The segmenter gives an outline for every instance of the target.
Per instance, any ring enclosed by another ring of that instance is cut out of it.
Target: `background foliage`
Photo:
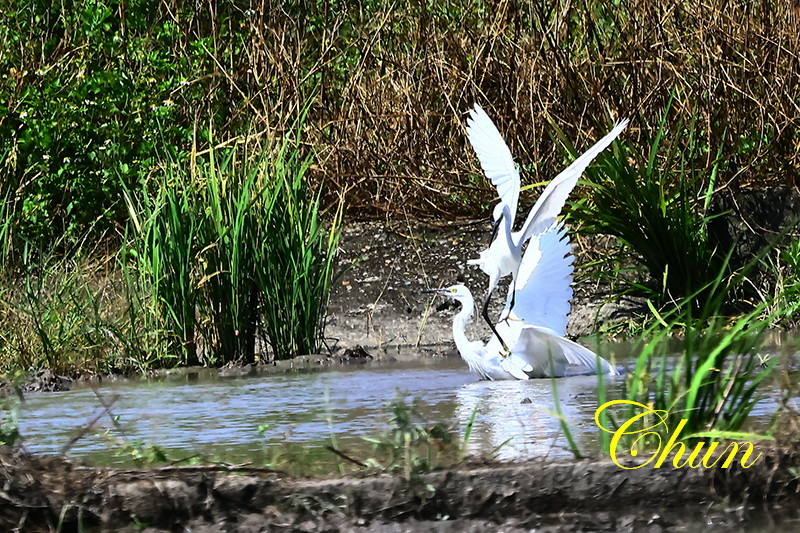
[[[4,214],[19,219],[14,231],[27,239],[48,238],[65,230],[119,231],[127,215],[120,191],[152,172],[158,150],[188,151],[195,125],[213,122],[221,140],[237,135],[246,122],[258,130],[281,131],[311,99],[306,138],[322,155],[309,176],[318,184],[324,176],[329,192],[346,191],[350,210],[359,213],[410,211],[419,215],[475,214],[493,194],[481,178],[463,134],[463,113],[478,100],[498,121],[519,161],[526,164],[525,180],[540,181],[551,177],[563,157],[543,126],[554,122],[578,148],[602,134],[613,118],[632,116],[628,139],[648,138],[673,97],[668,125],[694,117],[697,145],[725,149],[726,163],[718,181],[729,186],[794,181],[800,146],[797,87],[800,82],[798,12],[787,2],[710,1],[698,6],[695,2],[537,0],[533,2],[477,2],[470,0],[413,3],[261,0],[194,3],[139,0],[123,3],[98,0],[1,0],[5,23],[0,30],[0,153],[3,157],[2,195],[11,201]],[[696,155],[706,166],[713,154],[700,150]]]

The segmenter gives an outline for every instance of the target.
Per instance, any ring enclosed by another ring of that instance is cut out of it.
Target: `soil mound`
[[[785,507],[797,514],[797,483],[789,474],[787,455],[772,451],[752,468],[706,469],[643,468],[627,470],[607,461],[580,461],[573,463],[464,466],[460,468],[436,471],[411,479],[387,475],[317,479],[295,479],[267,469],[210,466],[157,468],[134,470],[82,467],[55,457],[34,457],[13,449],[0,449],[0,474],[3,484],[0,529],[7,531],[96,530],[237,532],[294,531],[395,531],[434,530],[441,531],[530,530],[660,530],[683,525],[689,520],[732,526],[754,519],[754,513],[731,513],[730,509],[748,509],[768,499],[772,510],[779,499],[787,499]]]

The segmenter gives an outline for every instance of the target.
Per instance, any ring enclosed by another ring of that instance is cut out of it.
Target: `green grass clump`
[[[13,278],[7,275],[3,278],[4,288],[0,295],[0,371],[13,373],[48,368],[54,372],[71,375],[82,372],[104,372],[124,366],[118,359],[124,352],[129,332],[124,314],[120,312],[119,283],[103,269],[103,264],[89,257],[87,252],[76,252],[69,260],[54,256],[43,258],[37,253],[38,260],[34,263],[28,263],[28,254],[23,252],[23,270]]]
[[[389,419],[390,429],[380,436],[365,439],[374,445],[379,457],[368,459],[367,464],[384,471],[402,473],[406,479],[411,480],[449,461],[462,459],[475,417],[474,413],[466,429],[465,440],[461,443],[452,430],[442,423],[428,424],[421,412],[421,401],[416,398],[408,402],[404,394],[398,393],[389,406],[391,414]]]
[[[201,183],[198,202],[205,206],[202,216],[201,244],[198,248],[198,258],[202,283],[200,303],[204,323],[203,328],[212,344],[212,353],[222,361],[235,360],[250,362],[254,360],[256,335],[260,322],[260,292],[256,279],[256,269],[261,260],[260,241],[267,223],[265,216],[275,184],[270,182],[267,172],[268,162],[266,155],[250,154],[236,149],[220,153],[212,149],[206,161],[198,161],[195,180]]]
[[[219,158],[212,152],[207,165],[197,165],[205,186],[202,196],[207,206],[205,214],[205,245],[200,256],[204,271],[203,305],[220,352],[228,359],[252,360],[258,335],[265,336],[276,359],[285,359],[301,354],[318,353],[325,310],[332,277],[341,220],[341,208],[335,212],[328,227],[322,222],[319,192],[312,194],[308,189],[307,174],[311,160],[303,156],[296,141],[285,141],[265,154],[231,153]]]
[[[167,367],[171,363],[198,364],[196,310],[199,300],[196,265],[199,242],[198,235],[202,211],[188,184],[181,181],[182,176],[174,164],[169,164],[163,169],[164,175],[152,196],[146,189],[137,194],[127,191],[125,197],[130,213],[130,220],[120,252],[120,262],[128,288],[130,322],[135,332],[135,349],[130,358],[144,368],[155,362]]]
[[[733,320],[714,316],[703,329],[686,325],[691,314],[691,307],[687,302],[682,309],[673,310],[672,316],[658,316],[658,321],[643,334],[639,342],[640,350],[635,366],[626,377],[625,399],[638,404],[603,412],[602,426],[616,430],[624,422],[642,413],[641,405],[660,412],[662,418],[642,417],[628,429],[621,442],[629,449],[655,449],[663,446],[681,423],[685,422],[678,440],[690,440],[695,436],[703,434],[724,438],[737,435],[743,428],[751,411],[760,397],[758,390],[760,384],[770,376],[775,363],[757,352],[774,317],[765,315],[767,304],[762,304],[749,313]],[[677,355],[675,351],[676,341],[671,335],[677,327],[684,327]],[[603,443],[607,448],[609,435],[602,434]]]
[[[695,123],[675,128],[685,134],[679,138],[666,140],[669,109],[663,116],[646,151],[639,152],[624,143],[616,143],[613,150],[601,155],[598,164],[587,170],[589,194],[573,205],[570,215],[583,233],[611,235],[617,237],[638,264],[648,275],[646,283],[632,283],[634,289],[645,294],[659,304],[680,300],[692,294],[698,309],[727,291],[728,265],[724,251],[716,248],[709,234],[708,224],[712,217],[709,211],[720,164],[719,156],[708,159],[708,151],[697,138]],[[567,142],[562,133],[562,141]]]
[[[273,358],[283,359],[319,351],[341,224],[341,205],[328,220],[323,220],[320,195],[309,191],[306,173],[311,160],[302,155],[298,137],[287,137],[273,145],[248,139],[239,147],[209,151],[205,156],[196,156],[190,168],[172,165],[166,167],[164,178],[156,184],[155,196],[145,188],[129,197],[131,223],[123,253],[132,300],[151,331],[161,332],[164,352],[184,363],[224,363],[230,361],[255,362],[257,351],[265,351],[258,339],[266,340]]]
[[[326,228],[321,217],[321,191],[311,194],[306,184],[310,160],[302,158],[298,150],[290,150],[284,145],[279,151],[271,168],[276,180],[265,218],[258,251],[259,262],[256,266],[256,281],[262,294],[261,310],[263,314],[264,328],[276,357],[282,359],[297,355],[319,352],[327,299],[333,278],[334,261],[340,236],[340,228],[342,217],[342,202],[333,214],[330,227]]]

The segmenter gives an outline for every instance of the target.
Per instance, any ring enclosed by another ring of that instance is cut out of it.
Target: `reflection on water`
[[[597,429],[593,422],[594,412],[597,407],[596,392],[597,378],[593,376],[577,376],[554,380],[545,379],[526,381],[480,381],[467,384],[456,390],[455,398],[460,426],[464,426],[476,407],[478,411],[475,429],[469,444],[469,451],[473,453],[489,453],[497,449],[497,458],[504,460],[513,460],[538,457],[559,457],[570,453],[566,446],[555,407],[555,399],[552,388],[555,383],[562,414],[567,421],[580,449],[591,453],[597,450]],[[611,389],[619,387],[622,381],[618,378],[612,378],[608,384]]]
[[[232,462],[257,462],[264,459],[266,447],[286,444],[311,447],[327,444],[333,434],[344,450],[353,451],[356,457],[368,457],[371,449],[362,437],[375,436],[388,427],[389,405],[397,390],[421,399],[427,421],[450,423],[462,431],[477,407],[475,427],[468,445],[470,453],[489,455],[496,450],[498,457],[507,461],[538,458],[559,459],[571,457],[555,413],[552,380],[479,382],[458,357],[370,367],[343,367],[325,371],[188,383],[131,383],[57,393],[28,395],[20,413],[20,431],[30,452],[57,453],[91,420],[97,420],[92,429],[69,448],[68,456],[98,463],[120,462],[112,453],[120,447],[110,443],[111,438],[156,445],[177,457],[199,454],[208,458]],[[592,375],[555,379],[560,406],[580,450],[589,455],[597,453],[598,429],[594,424],[597,378]],[[767,421],[774,411],[775,400],[768,398],[756,407],[756,414]],[[617,362],[630,367],[630,346],[612,346]],[[609,397],[619,397],[625,379],[616,377],[609,382]],[[106,414],[99,398],[107,403],[114,400]]]

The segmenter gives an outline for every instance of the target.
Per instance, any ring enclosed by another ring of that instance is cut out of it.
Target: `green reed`
[[[771,375],[775,363],[764,360],[757,350],[774,317],[765,314],[766,304],[760,305],[750,312],[735,319],[715,316],[702,323],[691,320],[692,304],[685,301],[682,306],[663,316],[658,316],[656,322],[642,334],[635,366],[626,377],[626,389],[624,398],[664,413],[663,423],[648,417],[641,418],[628,432],[642,430],[652,425],[644,437],[636,443],[640,447],[657,447],[666,441],[682,420],[686,421],[679,440],[703,433],[713,432],[718,435],[733,434],[741,430],[759,397],[758,388],[762,381]],[[630,404],[623,408],[604,413],[604,427],[619,428],[621,423],[639,414],[642,409]],[[677,327],[682,327],[683,337],[675,354],[676,340],[671,335]],[[642,433],[626,435],[623,442],[630,446]],[[606,435],[602,440],[605,448],[609,445]]]
[[[197,238],[201,213],[192,190],[176,164],[169,161],[162,169],[163,179],[155,184],[155,193],[151,194],[146,183],[136,193],[126,190],[126,201],[129,210],[130,222],[120,253],[122,265],[129,288],[131,326],[141,331],[139,342],[141,357],[154,350],[169,358],[176,358],[172,363],[197,364],[196,337],[196,310],[199,294],[195,268],[199,243]]]
[[[724,290],[723,286],[713,284],[715,276],[726,263],[724,253],[716,248],[709,235],[708,224],[713,217],[709,211],[721,162],[719,150],[713,155],[698,136],[695,117],[687,123],[667,126],[671,118],[668,105],[644,151],[639,151],[620,141],[598,158],[598,164],[587,170],[589,195],[574,204],[570,215],[583,233],[612,235],[620,240],[640,267],[650,275],[645,285],[634,284],[634,289],[641,290],[660,303],[694,294],[700,306],[716,295],[708,291],[713,287]],[[670,130],[682,132],[680,138],[665,139]],[[562,141],[575,153],[565,136],[557,129]]]
[[[259,242],[265,215],[265,189],[263,185],[266,158],[259,154],[250,154],[240,148],[224,152],[211,151],[207,162],[197,162],[198,181],[204,185],[199,195],[206,208],[203,214],[203,246],[200,265],[203,282],[202,314],[206,320],[206,329],[214,345],[214,353],[222,362],[230,360],[254,361],[256,336],[259,323],[259,292],[256,277],[256,266],[259,261]]]
[[[341,202],[330,216],[324,215],[319,192],[309,192],[306,173],[312,161],[300,144],[301,119],[281,140],[265,140],[252,137],[242,138],[230,148],[211,148],[201,155],[194,151],[189,162],[163,164],[163,177],[126,196],[131,221],[122,255],[131,292],[132,321],[147,323],[167,353],[185,363],[223,364],[230,361],[252,362],[272,358],[283,359],[319,351],[327,300],[331,284],[342,215]]]
[[[312,161],[302,156],[297,146],[284,144],[278,151],[270,167],[272,181],[262,228],[263,232],[257,252],[256,280],[262,295],[263,324],[276,358],[282,359],[303,353],[315,353],[319,351],[328,297],[333,277],[334,261],[339,240],[342,215],[342,203],[337,207],[326,226],[320,217],[321,209],[320,190],[313,194],[307,189],[306,173]]]

